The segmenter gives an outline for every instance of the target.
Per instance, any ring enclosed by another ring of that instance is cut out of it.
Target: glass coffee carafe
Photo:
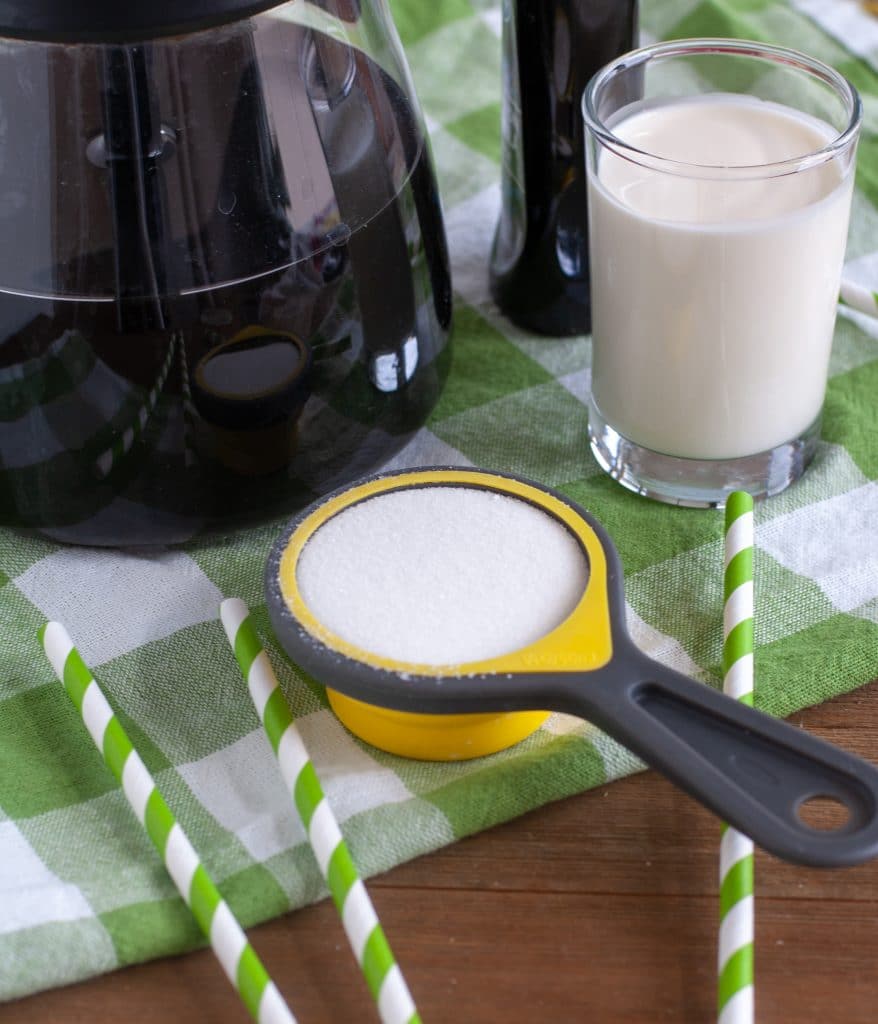
[[[442,218],[420,111],[384,0],[292,0],[283,4],[235,0],[67,3],[4,3],[0,20],[0,524],[39,531],[56,539],[93,544],[165,543],[292,509],[382,463],[424,420],[440,392],[446,368],[452,296]]]

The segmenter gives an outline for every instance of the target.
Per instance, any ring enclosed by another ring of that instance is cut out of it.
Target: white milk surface
[[[341,638],[370,652],[400,661],[433,665],[454,665],[501,655],[528,645],[558,626],[572,611],[584,592],[588,576],[587,560],[578,542],[560,522],[527,502],[490,491],[460,486],[431,486],[395,491],[371,497],[341,512],[318,529],[302,551],[297,568],[297,582],[304,601],[321,622]]]
[[[713,459],[739,457],[765,451],[798,437],[816,419],[822,407],[847,230],[853,174],[844,177],[838,159],[794,174],[742,181],[721,180],[722,167],[755,167],[817,152],[838,134],[827,125],[782,106],[743,96],[711,94],[642,109],[612,126],[621,140],[655,156],[700,166],[698,177],[660,172],[602,149],[598,158],[598,180],[589,180],[594,353],[593,398],[604,418],[624,437],[651,450],[690,458]]]

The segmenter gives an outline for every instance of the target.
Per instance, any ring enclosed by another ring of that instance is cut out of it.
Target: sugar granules
[[[452,665],[493,657],[524,647],[554,629],[570,614],[584,592],[588,577],[587,559],[575,538],[558,520],[523,500],[482,489],[460,486],[433,486],[389,492],[366,499],[336,515],[316,532],[299,558],[297,581],[304,601],[322,623],[341,638],[369,652],[402,661],[434,665]]]

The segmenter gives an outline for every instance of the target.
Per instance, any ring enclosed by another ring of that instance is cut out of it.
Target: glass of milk
[[[854,88],[835,70],[798,52],[753,42],[701,39],[657,44],[620,57],[593,77],[582,100],[586,126],[593,316],[593,371],[589,429],[592,451],[603,468],[627,488],[666,502],[697,507],[720,507],[731,490],[744,489],[758,497],[779,492],[801,476],[817,446],[850,209],[861,104]]]

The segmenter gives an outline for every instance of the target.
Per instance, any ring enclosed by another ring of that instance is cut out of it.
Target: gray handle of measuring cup
[[[585,714],[657,770],[769,852],[798,864],[832,867],[853,865],[878,856],[878,770],[868,762],[739,702],[654,661],[633,648],[616,654],[612,668],[588,686],[579,687],[580,714]],[[798,813],[803,804],[814,797],[827,797],[842,803],[849,814],[844,825],[829,831],[813,829],[803,822]]]

